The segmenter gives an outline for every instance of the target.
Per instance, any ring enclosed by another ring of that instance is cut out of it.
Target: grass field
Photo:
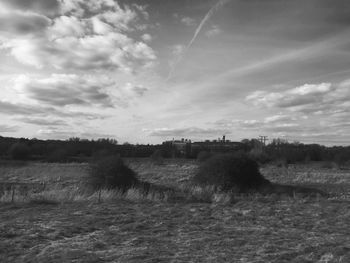
[[[265,196],[259,195],[237,196],[230,203],[216,202],[202,202],[187,200],[167,200],[159,198],[125,198],[118,195],[104,199],[99,204],[96,198],[88,198],[64,199],[60,202],[40,202],[36,200],[12,203],[4,198],[0,204],[0,262],[350,262],[350,170],[324,168],[315,164],[284,167],[265,166],[261,170],[265,177],[274,182],[298,185],[306,185],[329,191],[330,198],[295,197],[271,195]],[[63,191],[67,196],[77,188],[82,188],[88,169],[87,164],[50,164],[30,163],[28,164],[4,165],[0,166],[0,181],[45,183],[46,191]],[[157,184],[180,188],[188,184],[197,169],[196,161],[170,160],[161,165],[156,165],[147,160],[137,160],[126,161],[139,175],[141,179]]]

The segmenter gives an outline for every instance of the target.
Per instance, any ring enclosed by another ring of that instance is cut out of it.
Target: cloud
[[[94,105],[106,107],[113,107],[112,97],[107,92],[107,88],[115,88],[115,82],[105,78],[95,78],[91,76],[80,76],[72,74],[71,75],[61,74],[54,74],[45,78],[37,78],[26,76],[20,76],[15,81],[15,88],[27,97],[41,103],[54,106],[81,105],[90,106]]]
[[[19,127],[17,126],[12,126],[1,124],[0,125],[0,131],[1,133],[14,132],[18,131]]]
[[[186,48],[185,45],[179,44],[175,45],[174,44],[171,48],[171,52],[175,57],[178,56],[182,55]]]
[[[220,26],[214,25],[211,28],[205,32],[205,35],[208,37],[213,37],[221,33],[223,31],[218,27]]]
[[[152,36],[149,34],[146,33],[141,36],[141,37],[143,41],[147,42],[151,42],[152,40]]]
[[[187,26],[192,26],[196,25],[196,20],[192,18],[188,17],[182,17],[180,21]]]
[[[29,105],[14,103],[9,102],[0,100],[0,112],[1,114],[12,115],[33,115],[40,114],[38,115],[45,114],[45,108],[31,107],[33,106]]]
[[[21,116],[31,116],[29,117],[35,116],[44,117],[48,118],[52,116],[56,116],[66,118],[78,118],[86,120],[104,119],[106,116],[94,113],[74,111],[70,110],[69,111],[60,109],[60,110],[53,107],[42,106],[30,104],[18,103],[14,103],[6,101],[0,100],[0,114],[14,116],[12,115]]]
[[[148,91],[148,89],[144,87],[140,86],[134,86],[133,88],[133,92],[138,95],[141,96],[146,92]]]
[[[136,97],[140,97],[144,95],[148,90],[149,89],[141,85],[137,85],[130,83],[126,83],[126,84],[120,87],[119,90],[118,95],[120,99],[126,103],[126,107],[128,104],[128,102],[136,98]]]
[[[296,116],[279,113],[279,114],[274,115],[259,119],[242,120],[238,119],[231,120],[227,119],[218,120],[214,124],[216,127],[225,128],[229,130],[243,131],[247,132],[248,131],[255,133],[263,133],[275,135],[278,134],[289,134],[293,133],[306,132],[312,130],[311,126],[302,123],[308,118],[304,116],[296,115]]]
[[[89,139],[108,138],[115,138],[115,136],[110,134],[104,134],[106,133],[88,131],[87,128],[75,129],[64,129],[56,127],[50,127],[43,129],[39,129],[37,132],[40,137],[48,138],[69,139],[67,138],[78,137],[84,139]]]
[[[53,24],[50,29],[50,38],[54,39],[72,36],[76,36],[81,37],[85,35],[86,33],[85,23],[81,21],[76,17],[72,16],[71,17],[67,16],[60,16],[54,20]]]
[[[120,7],[117,2],[110,0],[89,1],[73,0],[62,0],[60,7],[60,15],[51,19],[36,13],[13,10],[7,10],[8,15],[0,17],[0,30],[10,33],[1,38],[2,42],[1,48],[9,51],[19,62],[39,68],[50,67],[57,69],[88,70],[111,70],[132,73],[138,72],[139,70],[152,67],[157,59],[155,51],[144,42],[135,40],[129,32],[136,30],[141,22],[140,7],[124,5]],[[25,37],[23,33],[36,33],[41,32],[37,37]],[[145,9],[142,14],[144,18]]]
[[[10,37],[18,35],[36,34],[43,33],[47,29],[51,22],[52,21],[45,16],[30,12],[13,11],[13,12],[0,11],[0,31],[6,36]]]
[[[2,0],[2,2],[5,6],[6,7],[15,9],[23,11],[30,11],[40,13],[42,13],[46,15],[51,15],[56,14],[59,12],[60,6],[60,1],[56,0]]]
[[[205,136],[219,136],[223,134],[230,132],[226,129],[218,128],[208,128],[190,127],[186,127],[184,128],[161,128],[149,130],[148,129],[144,129],[144,131],[149,133],[150,136],[169,137],[178,137]]]
[[[17,118],[16,121],[32,124],[40,126],[67,126],[67,124],[65,121],[57,119],[38,118],[28,117],[20,117],[22,118]]]
[[[170,48],[171,58],[169,62],[169,65],[171,69],[171,71],[175,69],[174,68],[180,60],[180,59],[183,55],[186,49],[186,46],[181,44],[175,44],[177,45],[172,45]]]
[[[339,102],[344,100],[344,96],[350,96],[349,92],[345,90],[345,88],[340,85],[336,87],[329,83],[322,83],[318,84],[307,84],[291,89],[280,92],[256,91],[250,94],[245,99],[257,106],[264,106],[272,108],[279,108],[288,109],[294,111],[309,112],[313,112],[315,113],[326,109],[330,110],[334,108]]]
[[[100,109],[109,108],[113,108],[117,106],[125,108],[129,106],[129,103],[140,97],[144,96],[148,89],[142,85],[133,83],[119,84],[113,79],[105,75],[87,75],[65,74],[53,74],[45,77],[40,77],[33,75],[20,75],[13,79],[12,90],[16,92],[17,96],[13,100],[13,102],[24,102],[35,107],[35,105],[42,105],[45,107],[50,107],[62,109],[62,107],[69,106],[69,108],[76,107],[85,107],[94,108],[99,107]],[[22,106],[16,110],[21,110]],[[40,113],[41,108],[38,109]]]
[[[68,14],[66,13],[72,14],[76,16],[82,16],[86,14],[87,13],[97,13],[102,10],[105,9],[114,8],[112,9],[119,8],[119,7],[118,3],[112,0],[97,0],[93,1],[75,0],[62,0],[61,3],[61,12],[64,14]]]
[[[290,112],[298,112],[304,114],[312,114],[323,118],[330,117],[335,114],[340,114],[344,113],[349,117],[350,109],[350,81],[346,80],[337,84],[326,83],[316,84],[307,84],[280,92],[257,91],[250,94],[246,97],[246,101],[250,102],[255,106],[271,108],[276,108]]]
[[[75,69],[86,70],[90,69],[107,70],[119,70],[123,72],[133,72],[142,68],[146,68],[152,66],[157,57],[154,52],[149,46],[142,42],[135,42],[122,33],[114,32],[103,35],[96,34],[84,37],[69,37],[61,38],[48,42],[44,39],[18,39],[8,42],[7,47],[11,47],[11,53],[20,63],[31,65],[40,68],[47,66],[51,66],[57,69]]]

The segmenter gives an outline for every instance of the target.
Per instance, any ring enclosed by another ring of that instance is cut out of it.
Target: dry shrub
[[[97,160],[90,164],[90,183],[94,189],[99,189],[103,188],[108,189],[121,189],[122,191],[126,191],[130,188],[138,184],[139,182],[135,172],[127,166],[119,156],[109,156],[101,159]]]
[[[198,173],[194,176],[194,182],[203,185],[212,185],[223,191],[238,189],[242,192],[248,191],[252,189],[257,189],[262,186],[269,183],[261,174],[259,171],[257,162],[243,154],[219,154],[221,155],[216,155],[210,158],[205,162],[200,165]]]

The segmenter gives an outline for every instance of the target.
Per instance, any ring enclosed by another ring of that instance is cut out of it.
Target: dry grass
[[[201,188],[189,185],[188,181],[195,172],[197,166],[195,162],[178,161],[167,161],[160,165],[155,165],[147,161],[129,160],[129,165],[140,174],[141,179],[162,185],[176,187],[179,195],[154,191],[146,195],[138,189],[131,189],[124,195],[117,191],[102,190],[99,199],[99,192],[87,192],[81,182],[86,173],[87,165],[30,164],[25,167],[0,168],[0,180],[21,179],[28,182],[45,180],[48,185],[46,190],[40,193],[32,193],[30,198],[38,197],[30,202],[0,203],[0,262],[178,262],[340,262],[350,262],[350,207],[349,188],[344,188],[350,184],[350,171],[306,166],[292,166],[285,168],[266,167],[261,170],[267,178],[275,182],[302,185],[314,185],[320,189],[327,188],[332,189],[332,198],[293,197],[273,195],[264,196],[257,194],[239,195],[235,193],[219,193],[210,188]]]
[[[287,168],[283,167],[278,167],[269,165],[261,169],[262,174],[271,181],[282,184],[288,184],[302,186],[314,187],[329,193],[332,198],[335,199],[350,200],[350,170],[324,167],[322,163],[319,164],[316,163],[312,164],[305,164],[291,165]]]

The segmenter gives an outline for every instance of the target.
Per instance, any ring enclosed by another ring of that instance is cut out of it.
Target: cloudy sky
[[[226,134],[227,139],[238,140],[266,135],[272,138],[280,137],[307,143],[336,144],[350,145],[350,1],[346,0],[225,0],[123,0],[0,0],[0,135],[4,136],[64,139],[75,136],[86,138],[112,137],[121,142],[142,143],[159,143],[167,139],[186,137],[193,140],[214,139]]]

